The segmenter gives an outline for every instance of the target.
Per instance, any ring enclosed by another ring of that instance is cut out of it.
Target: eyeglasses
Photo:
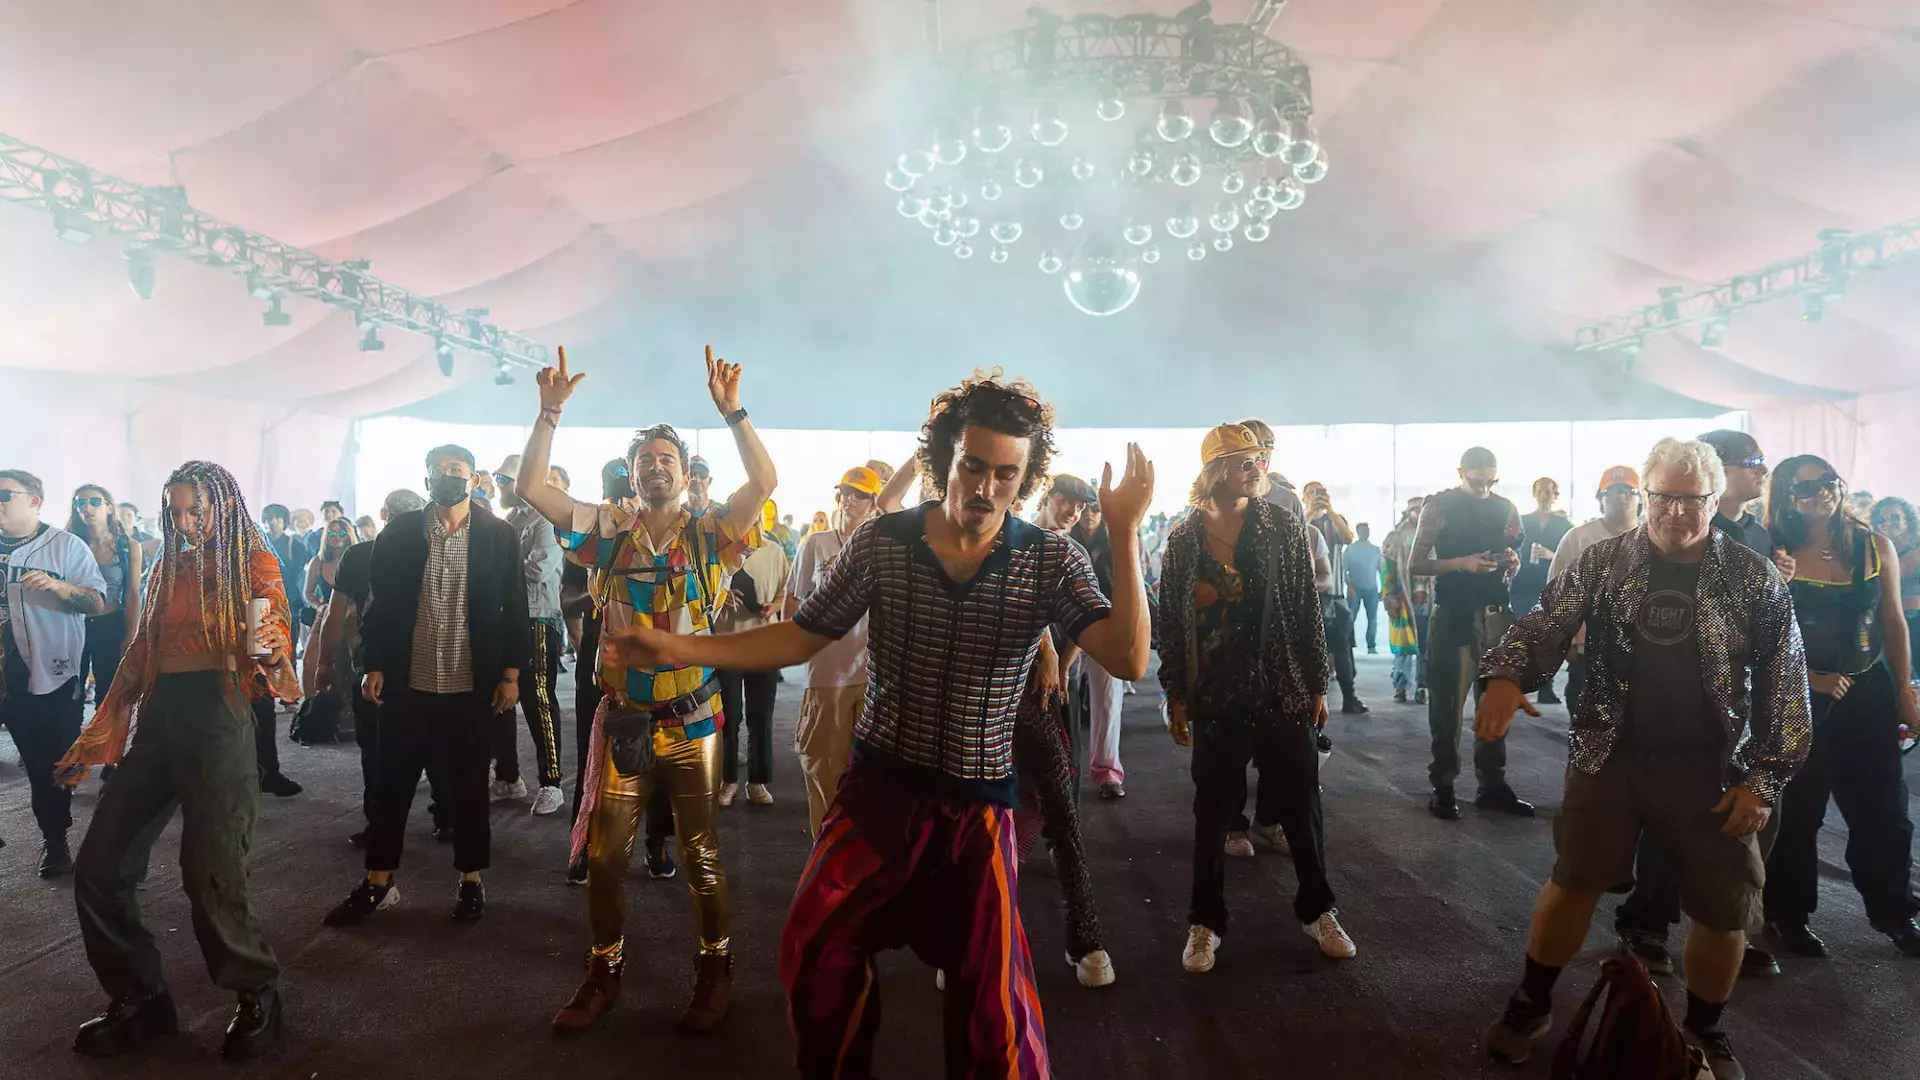
[[[1815,498],[1822,494],[1837,491],[1840,483],[1839,478],[1831,473],[1813,480],[1796,482],[1789,487],[1789,496],[1797,502]]]
[[[1757,452],[1751,455],[1727,463],[1734,467],[1750,469],[1763,469],[1766,465],[1765,454]]]
[[[1715,497],[1715,493],[1699,494],[1682,494],[1658,492],[1648,492],[1648,499],[1655,506],[1691,512],[1700,511]]]
[[[73,501],[74,508],[93,507],[97,508],[106,505],[106,499],[99,497],[76,497]]]

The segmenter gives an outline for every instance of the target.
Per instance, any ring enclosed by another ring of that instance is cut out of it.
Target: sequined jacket
[[[1808,754],[1811,737],[1810,700],[1803,644],[1786,583],[1766,559],[1714,529],[1699,574],[1697,628],[1707,703],[1722,723],[1744,786],[1771,805]],[[1652,548],[1645,525],[1591,546],[1571,568],[1548,583],[1538,609],[1519,618],[1481,661],[1479,677],[1509,679],[1531,693],[1556,673],[1579,627],[1587,625],[1587,681],[1570,724],[1569,764],[1590,775],[1601,771],[1626,723],[1636,621],[1648,593]]]
[[[1200,695],[1214,702],[1222,715],[1210,715],[1191,700],[1199,664],[1194,590],[1205,548],[1205,517],[1196,511],[1177,524],[1166,541],[1161,583],[1159,643],[1160,681],[1167,696],[1195,710],[1190,718],[1196,730],[1210,732],[1217,727],[1245,723],[1257,724],[1279,719],[1297,723],[1312,717],[1312,698],[1324,693],[1331,671],[1307,531],[1293,514],[1264,500],[1250,500],[1235,559],[1253,596],[1263,589],[1273,589],[1272,623],[1259,671],[1211,672],[1221,682],[1206,688]],[[1278,572],[1268,581],[1268,564],[1278,561]]]

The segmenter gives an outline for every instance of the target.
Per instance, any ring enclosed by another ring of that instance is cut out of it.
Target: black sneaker
[[[1460,810],[1453,790],[1448,788],[1434,790],[1430,796],[1428,807],[1431,814],[1438,819],[1451,821],[1460,819]]]
[[[470,922],[479,920],[485,913],[486,901],[484,885],[479,881],[463,881],[458,884],[456,902],[451,916],[455,921]]]
[[[1705,1058],[1715,1080],[1745,1080],[1745,1071],[1735,1057],[1729,1039],[1720,1028],[1698,1030],[1682,1025],[1683,1037],[1687,1044],[1700,1050]]]
[[[1874,929],[1886,934],[1899,952],[1909,957],[1920,958],[1920,925],[1910,918],[1901,923],[1875,924]]]
[[[282,1015],[281,1000],[276,988],[269,986],[257,991],[240,993],[236,1012],[226,1031],[222,1052],[223,1058],[231,1063],[259,1058],[277,1046],[282,1036]]]
[[[1535,816],[1535,807],[1530,803],[1521,799],[1509,788],[1504,787],[1493,791],[1483,791],[1476,797],[1475,805],[1480,808],[1515,816],[1531,818]]]
[[[39,876],[43,879],[50,879],[70,875],[73,871],[73,863],[66,836],[62,833],[57,835],[50,835],[43,840],[42,855],[38,869]]]
[[[303,793],[303,786],[280,773],[275,772],[261,776],[260,786],[263,794],[279,797],[291,797]]]
[[[80,1054],[97,1058],[117,1057],[137,1050],[159,1037],[178,1033],[177,1013],[171,996],[164,991],[154,997],[142,1000],[114,999],[104,1014],[84,1023],[77,1032],[73,1050]]]
[[[656,844],[650,842],[647,846],[646,863],[649,877],[654,880],[666,880],[675,877],[678,869],[667,844],[663,842]]]
[[[1743,955],[1739,975],[1743,978],[1755,978],[1776,976],[1782,973],[1776,958],[1770,952],[1748,944]]]
[[[569,884],[585,886],[588,882],[588,864],[584,856],[571,861],[568,866],[565,879]]]
[[[1536,703],[1558,705],[1563,703],[1550,684],[1538,691],[1536,698]]]
[[[323,925],[331,927],[341,927],[358,924],[371,917],[375,912],[396,906],[400,899],[400,892],[394,884],[379,885],[363,880],[343,901],[323,917]]]
[[[1825,944],[1805,923],[1788,923],[1768,922],[1765,928],[1769,936],[1788,952],[1798,956],[1810,958],[1826,958],[1829,953]]]
[[[1646,967],[1650,974],[1671,976],[1674,972],[1674,963],[1667,944],[1666,935],[1642,930],[1622,930],[1620,951],[1637,959]]]
[[[1509,999],[1502,1017],[1487,1029],[1484,1035],[1484,1048],[1488,1055],[1498,1062],[1510,1065],[1524,1064],[1531,1056],[1532,1044],[1551,1028],[1551,1004],[1537,1005],[1521,992],[1517,992]]]
[[[1340,710],[1342,714],[1351,715],[1365,714],[1370,712],[1369,708],[1356,697],[1349,697],[1344,699]]]

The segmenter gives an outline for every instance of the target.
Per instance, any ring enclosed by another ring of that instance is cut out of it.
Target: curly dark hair
[[[1017,438],[1029,439],[1028,461],[1017,497],[1027,499],[1048,474],[1057,446],[1053,434],[1054,410],[1039,398],[1033,386],[1023,379],[1008,379],[999,367],[988,371],[977,371],[960,385],[935,397],[924,425],[918,454],[923,481],[936,499],[944,499],[957,444],[967,426],[978,426]]]
[[[649,442],[657,440],[664,440],[669,442],[676,448],[683,473],[690,468],[691,455],[687,445],[675,428],[666,424],[659,424],[636,432],[629,444],[624,460],[630,468],[636,454]]]

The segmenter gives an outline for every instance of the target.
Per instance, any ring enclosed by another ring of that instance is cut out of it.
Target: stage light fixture
[[[499,363],[494,382],[498,386],[511,386],[515,381],[510,367],[504,360]]]
[[[291,324],[291,317],[282,310],[282,298],[276,295],[269,297],[268,309],[261,315],[263,325],[270,327],[286,326]]]
[[[152,252],[144,248],[130,247],[124,252],[130,289],[139,300],[151,300],[154,294],[156,279],[156,270]]]
[[[273,289],[258,272],[248,272],[245,277],[249,295],[256,299],[265,300],[272,298],[275,294]]]
[[[1673,321],[1679,319],[1679,299],[1685,289],[1681,286],[1663,286],[1658,289],[1660,318],[1669,321]]]
[[[453,373],[454,349],[451,344],[443,340],[437,340],[435,348],[436,364],[442,375],[450,378]]]
[[[1704,348],[1717,349],[1722,346],[1728,326],[1727,320],[1722,318],[1707,321],[1703,326],[1701,334],[1701,343]]]
[[[92,240],[97,230],[93,223],[75,211],[62,208],[54,211],[52,215],[53,227],[58,238],[68,243],[83,244]]]
[[[364,332],[358,346],[361,352],[371,352],[385,350],[384,342],[380,340],[377,327],[368,327]]]
[[[1803,303],[1802,320],[1809,323],[1818,323],[1823,321],[1826,298],[1821,292],[1811,291],[1803,294]]]

